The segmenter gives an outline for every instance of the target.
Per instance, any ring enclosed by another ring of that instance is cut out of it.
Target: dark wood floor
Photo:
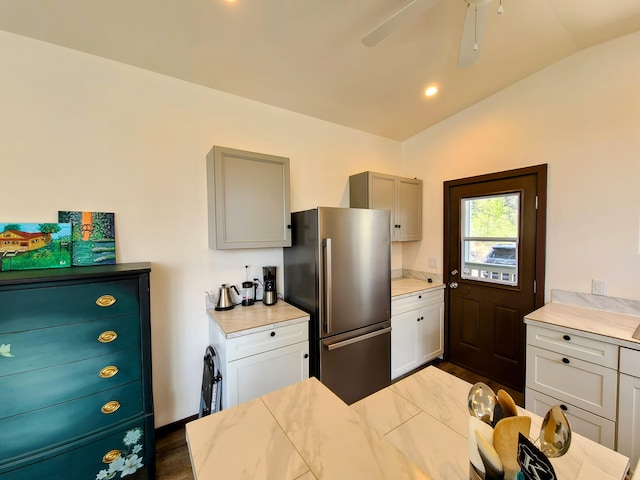
[[[162,427],[156,434],[156,478],[160,480],[193,480],[193,476],[186,442],[184,427]],[[508,392],[519,406],[524,406],[524,393],[513,390],[467,370],[445,361],[437,360],[431,364],[471,383],[484,382],[496,392],[501,388]]]

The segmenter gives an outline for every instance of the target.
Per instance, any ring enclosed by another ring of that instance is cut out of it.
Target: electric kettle
[[[237,288],[235,285],[227,286],[227,284],[223,284],[219,287],[217,299],[215,305],[215,311],[229,310],[234,308],[235,304],[233,296],[231,289],[235,290],[236,293],[239,297],[239,293]]]

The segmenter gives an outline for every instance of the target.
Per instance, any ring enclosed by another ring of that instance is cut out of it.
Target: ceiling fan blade
[[[366,35],[361,40],[365,46],[372,47],[381,41],[393,32],[400,24],[411,16],[412,11],[418,0],[413,0],[382,23],[374,28]]]
[[[479,57],[480,51],[489,12],[488,6],[481,6],[467,5],[458,59],[458,68],[465,68],[475,63]],[[477,43],[478,50],[473,49]]]

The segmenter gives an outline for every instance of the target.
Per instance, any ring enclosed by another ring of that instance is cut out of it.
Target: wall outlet
[[[592,282],[592,294],[597,295],[606,295],[606,281],[604,280],[599,280],[593,279]]]
[[[431,268],[438,268],[438,258],[434,257],[429,257],[428,262],[428,267]]]

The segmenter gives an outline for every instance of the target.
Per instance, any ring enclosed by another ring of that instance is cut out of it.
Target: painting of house
[[[0,223],[0,271],[9,270],[20,270],[46,268],[61,268],[71,266],[71,225],[67,223],[26,223],[22,224],[14,223]]]

